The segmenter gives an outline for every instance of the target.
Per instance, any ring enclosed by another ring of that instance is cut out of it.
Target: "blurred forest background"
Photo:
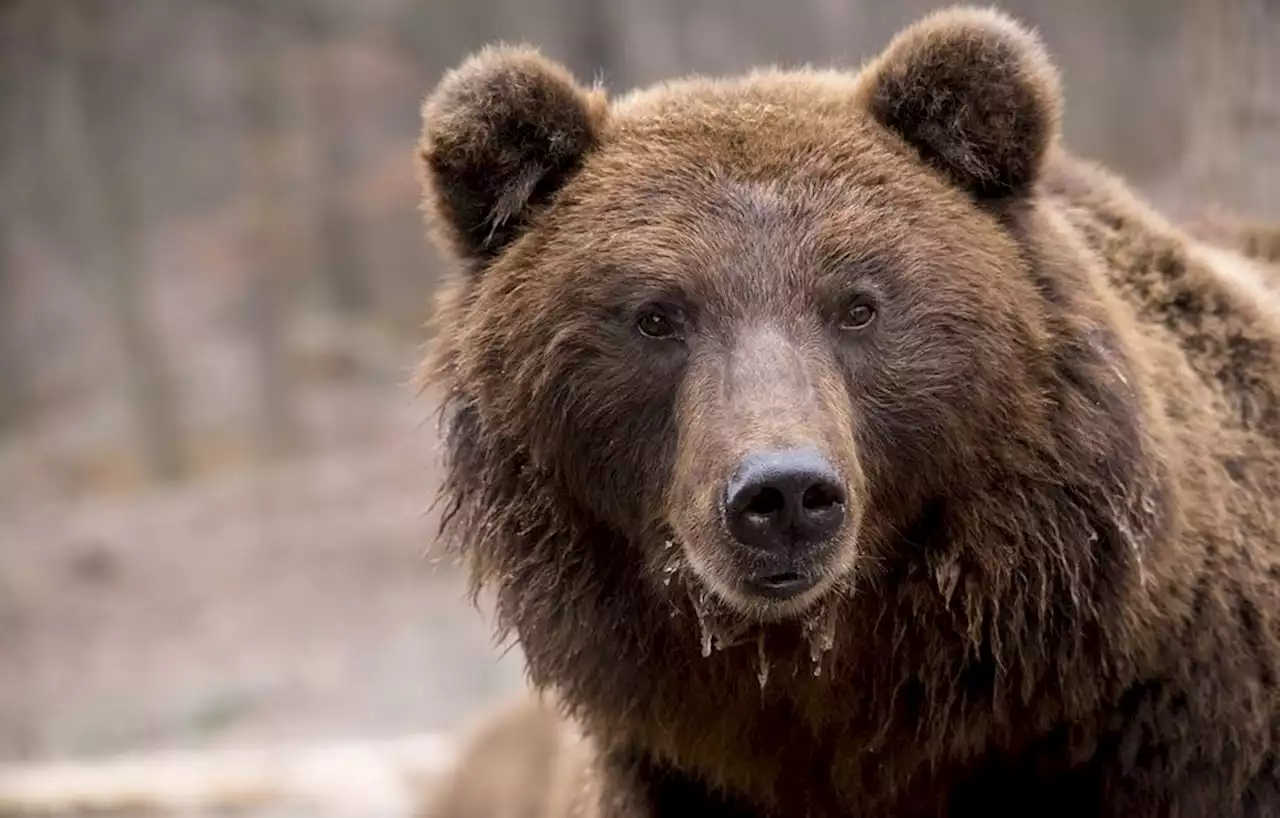
[[[725,73],[768,62],[858,65],[903,25],[939,3],[922,0],[258,0],[0,0],[0,762],[34,762],[166,747],[209,747],[455,729],[522,678],[519,657],[494,649],[485,617],[464,602],[455,567],[432,557],[435,430],[431,395],[415,396],[408,381],[426,333],[422,326],[441,267],[423,238],[414,152],[420,100],[445,69],[487,41],[526,41],[617,91],[684,72]],[[1176,216],[1218,206],[1254,217],[1280,218],[1280,3],[1275,0],[1011,0],[1001,4],[1038,28],[1065,73],[1067,142],[1078,152],[1112,165]]]

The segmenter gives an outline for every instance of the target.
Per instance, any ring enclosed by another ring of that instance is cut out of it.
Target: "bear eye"
[[[845,312],[840,322],[840,329],[848,331],[863,329],[872,322],[876,314],[875,306],[865,300],[860,300],[853,303]]]
[[[652,306],[644,309],[640,312],[636,320],[636,325],[641,334],[648,338],[659,339],[665,339],[673,337],[676,333],[674,324],[671,320],[660,308]]]

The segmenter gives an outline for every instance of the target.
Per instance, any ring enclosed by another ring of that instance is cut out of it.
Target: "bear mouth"
[[[725,615],[760,624],[802,619],[826,597],[833,594],[839,597],[844,573],[838,548],[823,549],[821,553],[785,559],[758,554],[744,554],[730,542],[712,543],[710,548],[691,544],[686,540],[673,534],[664,540],[659,565],[662,586],[676,597],[686,590],[695,601],[695,608],[707,610],[707,600],[714,599]]]
[[[825,597],[836,592],[838,583],[831,566],[819,561],[805,561],[792,564],[773,565],[752,570],[735,567],[725,572],[727,576],[699,576],[698,580],[706,585],[729,606],[760,622],[773,622],[802,618]]]
[[[747,578],[743,584],[752,595],[774,601],[784,601],[792,599],[810,590],[820,582],[822,576],[818,571],[793,569],[767,573],[763,573]]]
[[[812,676],[821,676],[836,642],[840,606],[838,594],[829,594],[788,617],[775,619],[744,615],[738,606],[731,606],[704,585],[687,586],[688,598],[696,618],[696,631],[701,658],[711,659],[714,654],[754,649],[758,682],[763,690],[769,679],[771,667],[790,668],[792,678],[805,667]]]

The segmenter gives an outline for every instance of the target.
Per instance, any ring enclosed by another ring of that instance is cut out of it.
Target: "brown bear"
[[[526,47],[490,46],[447,75],[425,102],[421,154],[427,215],[459,268],[442,293],[425,380],[444,394],[446,469],[443,535],[469,559],[475,585],[495,590],[502,625],[520,641],[534,686],[554,690],[594,744],[592,813],[607,816],[1255,816],[1280,814],[1280,300],[1238,255],[1201,244],[1144,204],[1118,178],[1071,155],[1059,142],[1060,80],[1036,36],[998,11],[955,7],[916,22],[859,71],[767,69],[728,79],[682,78],[612,100]]]

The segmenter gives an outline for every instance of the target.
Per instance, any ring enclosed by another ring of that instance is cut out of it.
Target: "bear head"
[[[660,597],[674,573],[740,615],[765,622],[794,618],[821,600],[911,560],[930,567],[944,586],[953,560],[969,560],[1014,585],[1028,576],[1011,549],[1051,549],[1027,559],[1049,564],[1073,534],[1143,527],[1124,516],[1144,462],[1142,410],[1122,340],[1112,333],[1085,258],[1040,206],[1037,186],[1059,138],[1058,78],[1036,37],[994,10],[953,9],[908,27],[859,72],[761,70],[729,80],[683,79],[611,100],[527,47],[490,46],[447,75],[425,103],[421,157],[427,214],[460,271],[443,292],[428,378],[443,387],[450,411],[448,517],[475,558],[479,577],[528,586],[564,581],[588,563],[627,564]],[[954,523],[952,510],[995,495],[1005,504],[982,523]],[[1058,528],[1042,537],[1010,535],[1011,519]],[[521,564],[555,560],[559,573],[520,574]],[[1116,487],[1103,503],[1083,498],[1098,487]],[[1102,507],[1114,507],[1115,520],[1085,519]]]

